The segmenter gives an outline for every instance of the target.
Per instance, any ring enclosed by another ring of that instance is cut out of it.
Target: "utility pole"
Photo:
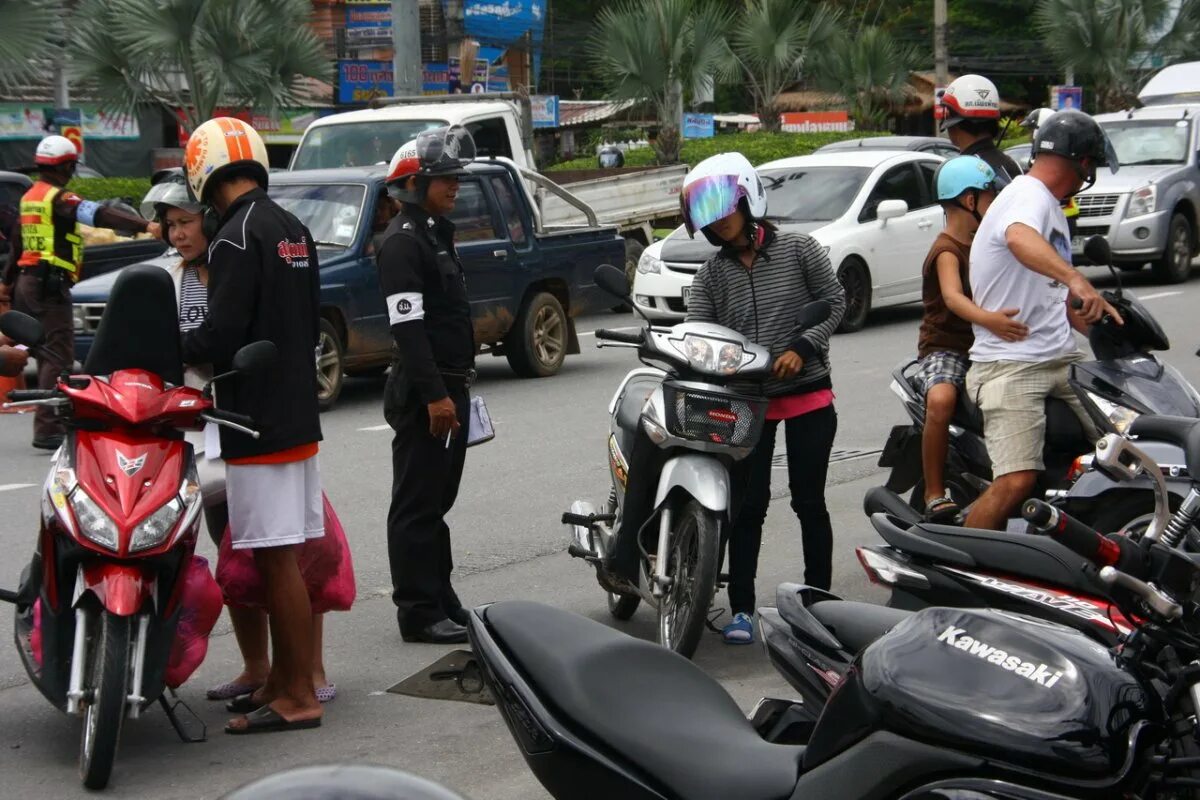
[[[447,0],[445,8],[445,15],[447,50],[448,57],[462,57],[461,48],[464,37],[464,0]]]
[[[422,66],[421,62],[419,0],[392,0],[391,5],[393,46],[394,96],[407,96],[420,95],[422,91]]]
[[[934,39],[935,79],[938,87],[945,87],[949,81],[946,42],[946,30],[948,13],[947,8],[947,0],[934,0]]]

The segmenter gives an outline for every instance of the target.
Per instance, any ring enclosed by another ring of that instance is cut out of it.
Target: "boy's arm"
[[[980,325],[1006,341],[1020,341],[1028,335],[1028,327],[1014,318],[1020,309],[1008,308],[993,312],[982,309],[970,300],[964,293],[960,277],[958,259],[952,252],[943,252],[937,257],[936,266],[939,285],[945,304],[950,311],[964,320],[973,324]]]

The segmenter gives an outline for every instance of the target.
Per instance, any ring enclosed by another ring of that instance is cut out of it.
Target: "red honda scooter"
[[[12,391],[5,406],[52,406],[68,422],[68,435],[54,457],[42,496],[40,529],[35,554],[18,591],[0,597],[16,603],[15,641],[29,678],[53,705],[83,720],[79,765],[84,786],[102,789],[109,781],[123,720],[136,717],[159,700],[179,735],[188,740],[182,724],[164,697],[166,669],[180,614],[180,595],[196,542],[202,505],[193,449],[181,433],[214,421],[257,437],[248,418],[215,409],[211,391],[184,387],[174,288],[167,272],[155,266],[128,267],[117,279],[82,375],[62,376],[53,390]],[[44,337],[40,323],[26,315],[12,311],[0,317],[0,332],[37,353]],[[272,342],[256,342],[237,353],[231,375],[256,371],[273,362],[276,352]]]

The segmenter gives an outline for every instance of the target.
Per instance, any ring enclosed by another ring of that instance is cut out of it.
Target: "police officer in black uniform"
[[[456,499],[464,464],[476,348],[463,269],[454,246],[454,225],[444,217],[454,210],[460,175],[475,156],[475,144],[465,128],[454,126],[428,130],[399,149],[391,161],[387,182],[392,196],[401,202],[401,211],[388,225],[377,253],[382,292],[386,300],[394,342],[394,356],[385,392],[385,418],[394,430],[392,499],[388,517],[388,548],[398,623],[404,642],[466,643],[466,614],[450,582],[452,563],[449,529],[444,520]]]

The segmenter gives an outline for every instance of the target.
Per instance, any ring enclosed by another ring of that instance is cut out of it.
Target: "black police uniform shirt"
[[[397,349],[397,358],[404,382],[427,405],[449,396],[442,371],[452,374],[473,369],[476,348],[464,273],[453,243],[455,225],[444,218],[432,217],[420,209],[406,204],[402,212],[390,221],[377,252],[381,289],[386,301],[391,329]]]
[[[216,388],[219,408],[249,416],[262,436],[257,440],[231,429],[220,428],[222,455],[228,459],[270,454],[322,440],[317,398],[316,353],[320,329],[319,300],[320,290],[317,251],[312,235],[296,217],[273,202],[263,190],[257,188],[234,201],[222,217],[220,227],[209,248],[209,316],[182,338],[185,364],[212,364],[217,375],[228,370],[236,350],[254,341],[271,340],[280,354],[275,364],[259,373],[222,380]]]

